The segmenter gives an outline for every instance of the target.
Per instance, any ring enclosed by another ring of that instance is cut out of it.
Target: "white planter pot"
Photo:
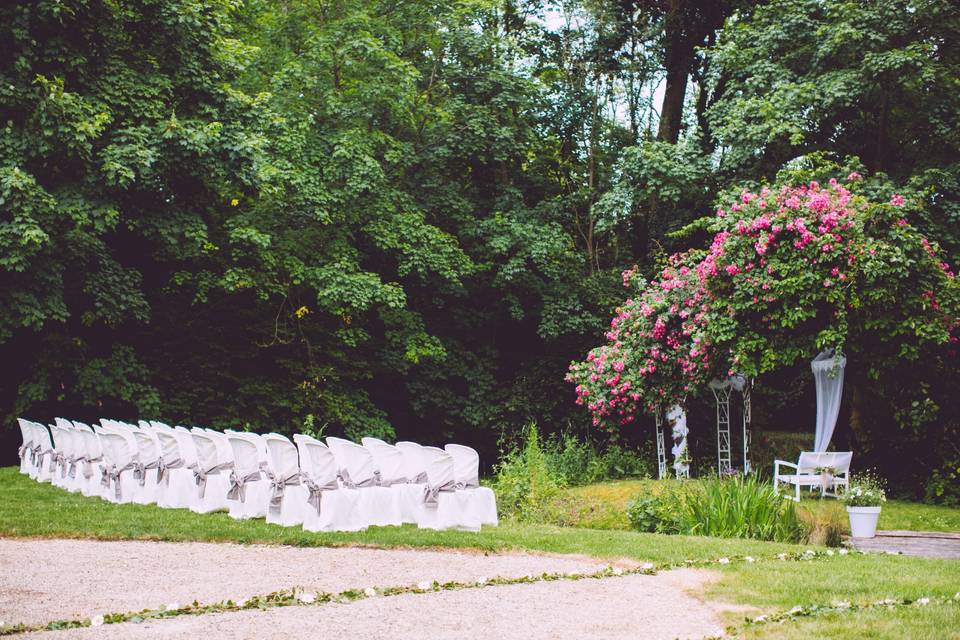
[[[871,538],[875,537],[878,518],[881,511],[881,507],[856,507],[848,506],[846,508],[849,516],[851,532],[851,536],[855,538]]]

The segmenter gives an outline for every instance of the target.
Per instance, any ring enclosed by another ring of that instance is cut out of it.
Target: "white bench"
[[[836,490],[842,487],[845,491],[849,483],[849,470],[852,459],[852,452],[802,452],[796,464],[781,460],[775,460],[774,477],[774,492],[779,495],[779,484],[793,485],[795,489],[792,495],[783,494],[788,498],[799,502],[801,486],[806,486],[812,488],[819,487],[822,495],[838,497]],[[828,485],[835,491],[829,493],[824,485],[824,475],[815,470],[829,468],[833,469],[833,476]],[[791,468],[794,473],[781,473],[781,467]]]

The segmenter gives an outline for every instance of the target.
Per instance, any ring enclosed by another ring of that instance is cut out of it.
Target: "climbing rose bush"
[[[822,348],[833,347],[868,364],[874,378],[893,368],[899,359],[914,359],[930,354],[955,356],[958,330],[958,286],[952,270],[935,241],[924,237],[908,221],[912,205],[898,193],[885,202],[872,202],[857,192],[862,176],[852,172],[842,184],[833,178],[828,184],[779,185],[754,192],[744,189],[736,200],[698,224],[714,233],[710,248],[672,255],[657,279],[646,283],[633,269],[623,272],[624,285],[634,294],[617,309],[604,344],[590,351],[584,361],[571,363],[567,380],[576,385],[577,403],[587,406],[596,426],[615,428],[632,423],[638,413],[679,402],[714,379],[738,373],[753,376],[812,357]]]

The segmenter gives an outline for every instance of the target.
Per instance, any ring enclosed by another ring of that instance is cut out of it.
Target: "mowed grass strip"
[[[479,533],[422,530],[410,525],[399,527],[373,527],[362,533],[312,533],[297,527],[283,527],[260,520],[234,520],[224,513],[202,515],[179,509],[162,509],[152,505],[116,504],[68,492],[48,484],[35,482],[12,467],[0,469],[0,535],[4,536],[254,543],[320,546],[368,545],[382,547],[440,547],[488,551],[522,551],[587,555],[604,559],[627,558],[664,565],[682,563],[687,560],[705,561],[730,556],[771,557],[778,553],[802,550],[800,546],[747,540],[659,535],[622,531],[505,523],[498,527],[486,527]]]

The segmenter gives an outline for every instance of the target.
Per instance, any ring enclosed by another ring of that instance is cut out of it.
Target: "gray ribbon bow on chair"
[[[165,482],[168,487],[169,485],[170,469],[184,468],[186,466],[181,458],[174,458],[168,461],[162,457],[158,458],[157,471],[157,483]],[[191,465],[189,468],[193,469],[196,465]]]
[[[110,468],[105,465],[100,465],[101,475],[101,485],[105,487],[109,488],[110,482]]]
[[[321,485],[317,483],[307,476],[303,476],[302,479],[309,492],[308,504],[314,507],[319,516],[321,509],[322,495],[324,491],[337,490],[339,486],[337,479],[333,478],[326,483]]]
[[[239,477],[235,471],[231,471],[230,478],[231,486],[226,497],[230,500],[238,500],[242,503],[245,503],[245,485],[249,482],[260,480],[262,477],[261,468]]]
[[[423,503],[425,507],[434,509],[438,507],[439,503],[439,492],[454,492],[456,486],[454,480],[450,480],[438,486],[426,485],[424,488]]]
[[[52,449],[46,451],[41,455],[51,454],[49,469],[50,473],[54,473],[63,460],[63,454],[59,453]]]
[[[158,468],[159,464],[159,459],[158,459],[148,463],[135,462],[133,477],[138,480],[141,487],[145,486],[146,476],[147,478],[147,470],[151,469]]]
[[[420,471],[410,482],[413,484],[425,484],[429,481],[425,471]]]
[[[67,475],[71,479],[76,477],[76,468],[79,463],[87,461],[85,456],[77,456],[71,458],[69,467]]]
[[[109,478],[114,484],[115,496],[118,503],[122,498],[120,477],[123,472],[135,468],[135,462],[131,461],[121,468],[117,468],[115,465],[110,469]]]
[[[85,458],[84,461],[83,471],[83,475],[85,479],[90,479],[93,474],[93,463],[103,461],[103,457],[102,455],[95,458]]]
[[[460,490],[473,489],[479,488],[479,483],[473,480],[465,482],[456,482],[455,487],[456,490]]]
[[[280,477],[268,470],[264,471],[270,481],[271,485],[271,495],[269,503],[270,510],[275,512],[281,509],[286,486],[293,486],[301,484],[301,475],[298,470],[285,477]]]
[[[73,463],[73,455],[67,456],[62,454],[58,454],[58,465],[60,472],[61,478],[66,478],[67,476],[69,466]]]
[[[224,462],[204,470],[199,465],[192,469],[194,476],[196,486],[197,486],[200,499],[204,499],[208,475],[217,475],[221,471],[233,468],[233,462]]]
[[[32,452],[32,448],[32,441],[27,441],[19,447],[18,452],[18,456],[22,461],[27,452]],[[31,454],[32,459],[32,453]]]
[[[338,476],[344,487],[350,489],[356,489],[376,486],[377,482],[376,477],[373,476],[361,482],[357,483],[352,480],[347,469],[341,469]]]
[[[409,484],[409,480],[405,477],[397,477],[399,478],[385,479],[380,479],[378,483],[380,487],[390,487],[396,485]]]

